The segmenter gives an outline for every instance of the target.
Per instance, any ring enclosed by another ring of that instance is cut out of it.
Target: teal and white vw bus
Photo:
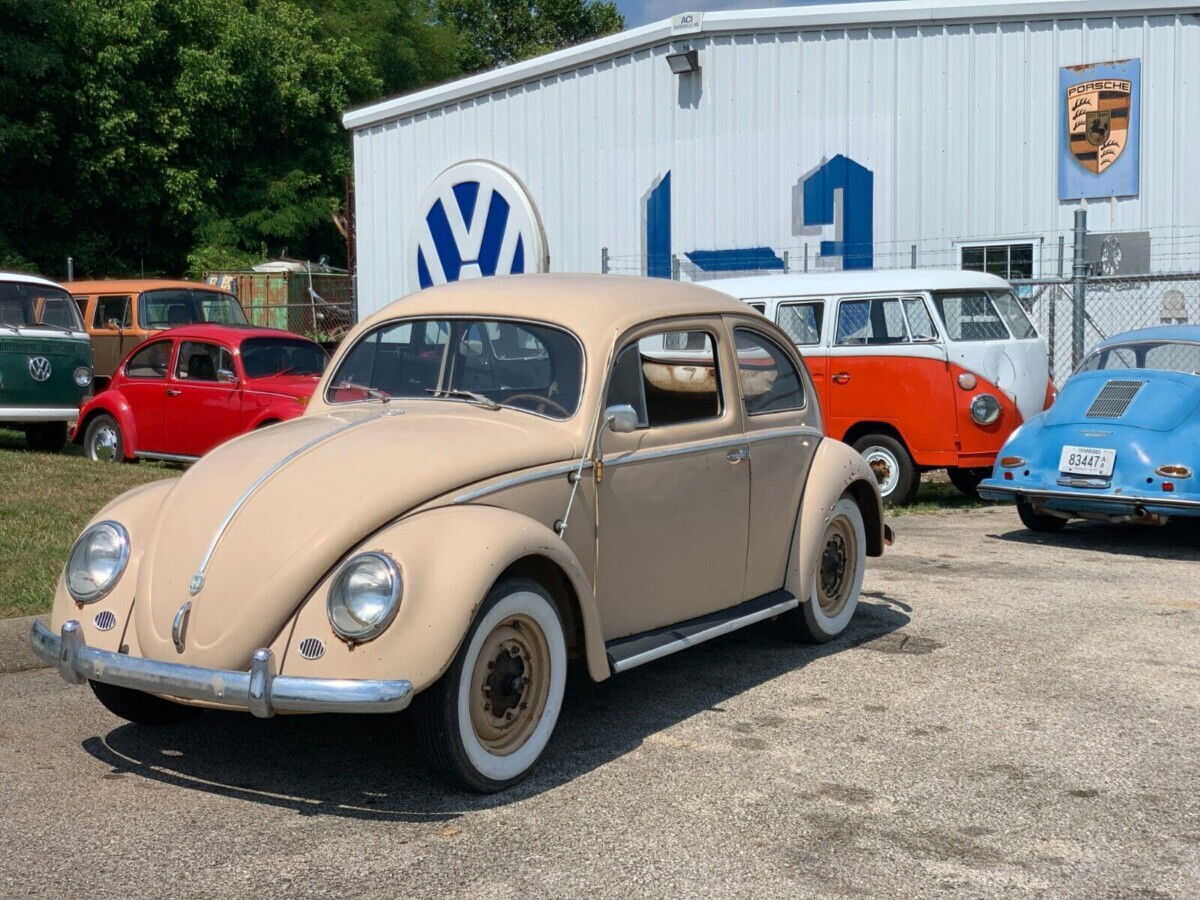
[[[35,276],[0,272],[0,426],[24,431],[29,445],[36,450],[58,452],[66,442],[68,425],[76,419],[82,400],[92,392],[93,373],[91,344],[74,300],[60,285]]]

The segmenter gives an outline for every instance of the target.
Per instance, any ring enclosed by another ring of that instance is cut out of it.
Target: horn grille
[[[96,614],[94,618],[94,623],[97,629],[101,631],[107,631],[112,629],[116,624],[116,615],[107,609]]]
[[[321,657],[325,650],[325,645],[320,639],[314,638],[306,638],[299,643],[299,652],[302,657],[308,660],[315,660]]]
[[[1136,395],[1144,385],[1145,381],[1119,380],[1110,380],[1104,386],[1091,405],[1086,414],[1087,418],[1120,418],[1125,414]]]

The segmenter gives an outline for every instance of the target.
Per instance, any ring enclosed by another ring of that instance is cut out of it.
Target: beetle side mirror
[[[233,371],[226,369],[221,369],[217,371],[217,380],[222,383],[229,384],[237,383],[237,376]]]
[[[605,425],[615,433],[629,433],[638,429],[639,423],[637,412],[630,404],[615,404],[608,407],[605,411]]]

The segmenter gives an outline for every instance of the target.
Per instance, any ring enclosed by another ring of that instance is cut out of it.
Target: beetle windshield
[[[320,346],[309,341],[294,339],[262,338],[251,338],[242,342],[240,353],[246,377],[251,379],[277,376],[300,375],[309,376],[323,374],[327,361],[327,356]]]
[[[350,402],[373,398],[440,398],[512,407],[558,419],[568,418],[575,413],[580,398],[583,361],[581,344],[573,335],[554,327],[527,322],[466,318],[458,319],[412,319],[386,323],[363,335],[344,357],[326,392],[329,402]]]
[[[964,290],[934,293],[934,303],[947,334],[952,341],[981,341],[1037,338],[1037,332],[1016,297],[1009,291]]]
[[[150,329],[163,329],[196,323],[237,324],[247,324],[246,317],[238,302],[232,295],[213,290],[185,289],[148,290],[141,295],[138,316],[140,326]]]
[[[1079,371],[1147,369],[1175,372],[1192,375],[1200,375],[1200,344],[1168,341],[1148,341],[1113,346],[1096,351],[1083,362]]]
[[[83,326],[76,303],[66,292],[58,288],[34,283],[0,282],[0,324],[13,328],[42,325],[60,329],[82,332]]]

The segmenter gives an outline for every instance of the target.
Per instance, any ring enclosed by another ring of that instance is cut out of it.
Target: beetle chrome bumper
[[[57,667],[65,681],[77,685],[89,680],[170,697],[209,702],[246,710],[265,719],[280,710],[314,713],[322,712],[387,713],[407,708],[414,691],[408,680],[372,680],[332,679],[277,676],[274,655],[267,647],[254,651],[250,671],[227,671],[152,660],[88,647],[84,641],[78,621],[67,621],[58,635],[39,622],[34,622],[30,637],[33,650],[47,663]]]
[[[1167,494],[1152,496],[1140,496],[1106,493],[1088,493],[1031,488],[995,484],[984,482],[977,489],[982,498],[991,500],[1008,501],[1024,500],[1053,506],[1059,504],[1099,504],[1132,509],[1143,507],[1168,508],[1200,512],[1200,500],[1176,497]]]

